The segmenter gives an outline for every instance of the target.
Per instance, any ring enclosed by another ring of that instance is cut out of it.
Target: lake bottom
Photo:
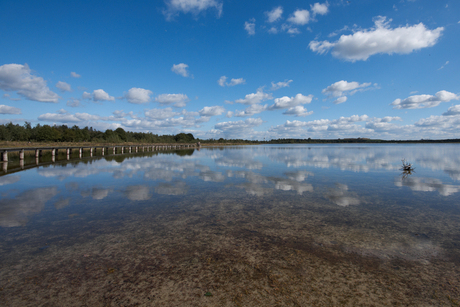
[[[387,204],[363,195],[359,206],[338,206],[320,191],[300,195],[292,191],[276,191],[262,195],[250,195],[236,186],[227,186],[224,191],[189,192],[185,195],[159,195],[156,200],[116,203],[103,200],[96,203],[70,205],[60,210],[48,208],[25,227],[2,228],[0,299],[6,306],[389,306],[458,306],[460,297],[459,282],[459,239],[457,214],[450,214],[451,207],[441,208],[419,199],[409,204]],[[53,221],[49,221],[49,214],[55,214]]]

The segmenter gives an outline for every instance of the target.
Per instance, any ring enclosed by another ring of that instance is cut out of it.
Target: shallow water
[[[145,153],[65,160],[17,171],[14,160],[0,176],[0,300],[4,306],[331,306],[407,305],[414,306],[458,306],[460,297],[460,167],[459,144],[425,145],[338,145],[248,146]],[[400,169],[402,157],[416,166],[414,172],[405,175]]]

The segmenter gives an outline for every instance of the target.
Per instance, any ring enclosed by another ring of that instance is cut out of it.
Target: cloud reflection
[[[27,222],[29,214],[30,215],[38,213],[42,211],[47,201],[48,201],[59,192],[56,186],[50,187],[38,188],[26,191],[18,195],[12,199],[0,199],[0,226],[5,227],[24,226]]]
[[[339,206],[346,207],[350,205],[356,205],[360,204],[360,200],[356,197],[352,197],[348,191],[348,187],[346,184],[336,183],[336,188],[330,189],[326,195],[326,197]]]
[[[422,191],[426,192],[431,191],[436,191],[443,196],[448,196],[458,192],[460,190],[460,186],[444,184],[439,179],[431,178],[409,177],[405,179],[399,178],[395,180],[395,185],[399,187],[405,186],[409,188],[414,191]]]

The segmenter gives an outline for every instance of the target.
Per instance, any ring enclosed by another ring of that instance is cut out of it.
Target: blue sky
[[[377,1],[366,0],[294,1],[177,0],[155,1],[41,1],[3,0],[0,6],[0,123],[64,124],[103,130],[121,127],[127,130],[164,134],[191,133],[200,138],[242,138],[246,139],[367,137],[387,139],[460,138],[460,2],[456,0],[411,0]]]

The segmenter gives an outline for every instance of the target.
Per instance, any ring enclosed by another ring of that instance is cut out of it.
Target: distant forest
[[[0,141],[23,141],[46,142],[72,142],[119,143],[126,142],[149,143],[186,143],[195,142],[194,136],[190,133],[180,133],[176,135],[159,135],[151,133],[135,132],[126,131],[122,128],[118,128],[114,130],[109,129],[103,132],[87,127],[81,128],[75,125],[69,128],[67,125],[42,125],[38,124],[33,128],[28,121],[22,126],[18,124],[11,123],[0,126]]]
[[[459,143],[460,139],[428,140],[430,139],[412,140],[386,140],[363,138],[321,139],[296,139],[292,138],[286,139],[275,139],[264,141],[238,139],[211,139],[201,140],[195,137],[190,133],[180,133],[176,135],[159,135],[151,133],[125,131],[122,127],[114,130],[109,129],[104,132],[96,130],[91,127],[87,127],[81,128],[75,125],[69,128],[67,125],[43,125],[37,124],[34,128],[29,121],[22,125],[10,123],[0,125],[0,141],[22,141],[45,142],[83,142],[106,143],[121,143],[125,142],[144,143],[190,143],[194,142],[209,143],[232,144],[293,144],[316,143]]]

